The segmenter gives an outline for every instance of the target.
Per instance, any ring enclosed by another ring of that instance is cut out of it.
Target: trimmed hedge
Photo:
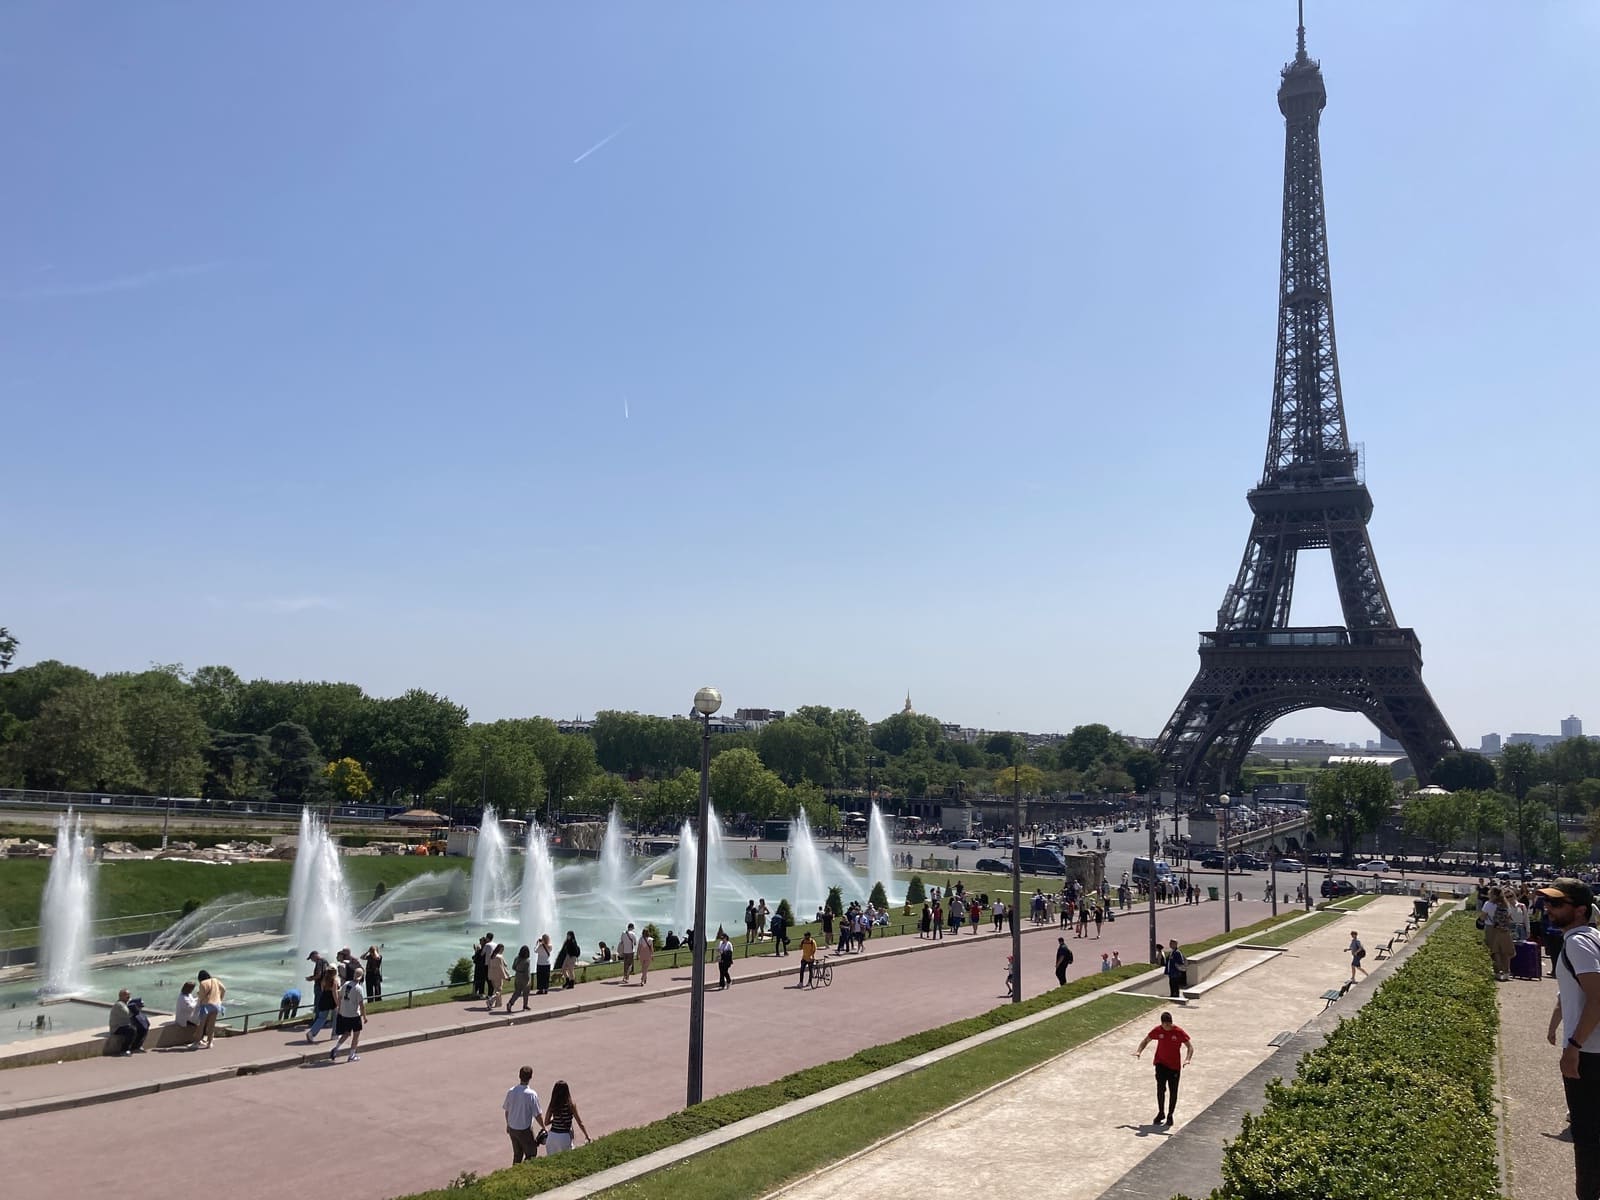
[[[1494,1110],[1494,1063],[1498,1033],[1496,990],[1472,918],[1460,914],[1447,919],[1354,1017],[1342,1022],[1323,1045],[1302,1057],[1293,1083],[1271,1082],[1262,1112],[1244,1117],[1239,1137],[1225,1148],[1222,1163],[1223,1184],[1209,1200],[1410,1200],[1490,1200],[1500,1195]]]

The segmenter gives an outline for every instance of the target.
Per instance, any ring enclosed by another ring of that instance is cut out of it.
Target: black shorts
[[[361,1016],[347,1017],[340,1015],[335,1016],[335,1034],[340,1036],[359,1032],[363,1026],[363,1020]]]

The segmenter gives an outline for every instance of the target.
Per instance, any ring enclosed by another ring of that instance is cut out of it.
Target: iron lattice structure
[[[1222,787],[1237,779],[1245,757],[1261,733],[1286,713],[1317,707],[1362,713],[1403,747],[1423,784],[1440,757],[1459,746],[1422,681],[1420,643],[1413,629],[1398,627],[1367,531],[1372,509],[1359,455],[1348,438],[1337,360],[1318,128],[1327,97],[1319,62],[1307,57],[1302,23],[1296,58],[1283,68],[1277,100],[1286,125],[1279,307],[1272,411],[1263,474],[1248,496],[1254,522],[1239,570],[1218,611],[1215,631],[1201,633],[1199,672],[1161,734],[1158,750],[1176,787],[1189,791],[1215,779]],[[1297,554],[1304,549],[1329,550],[1345,626],[1298,628],[1289,624]]]

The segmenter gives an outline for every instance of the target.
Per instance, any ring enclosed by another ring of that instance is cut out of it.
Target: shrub
[[[777,913],[783,918],[787,925],[792,926],[796,923],[792,907],[788,899],[784,898],[779,901],[777,908]]]
[[[869,903],[876,909],[881,911],[888,908],[888,901],[886,891],[882,881],[876,881],[873,886],[869,898]]]
[[[472,979],[472,962],[470,958],[462,957],[450,966],[448,973],[448,982],[453,985],[462,985],[470,983]]]
[[[829,888],[825,905],[827,910],[837,916],[843,914],[844,908],[842,897],[842,888],[836,885]]]
[[[1498,1021],[1495,986],[1483,963],[1480,939],[1470,919],[1461,914],[1446,921],[1355,1017],[1342,1022],[1323,1045],[1302,1057],[1292,1083],[1271,1082],[1262,1111],[1244,1118],[1239,1137],[1227,1146],[1222,1161],[1223,1184],[1210,1200],[1282,1200],[1310,1196],[1334,1200],[1360,1200],[1376,1196],[1426,1196],[1433,1200],[1478,1200],[1499,1195],[1494,1108],[1494,1078]]]
[[[192,914],[201,906],[201,902],[197,899],[192,897],[185,900],[181,909],[181,916],[186,917]]]
[[[926,901],[926,891],[920,876],[914,875],[909,882],[906,895],[906,904],[911,905],[920,905]]]

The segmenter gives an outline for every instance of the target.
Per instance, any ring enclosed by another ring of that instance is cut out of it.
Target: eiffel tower
[[[1326,93],[1319,62],[1306,56],[1302,2],[1296,56],[1282,69],[1277,101],[1286,125],[1279,306],[1273,403],[1263,475],[1248,495],[1254,522],[1236,579],[1224,595],[1215,630],[1200,633],[1200,670],[1162,732],[1157,749],[1173,785],[1187,792],[1215,780],[1220,790],[1236,780],[1245,757],[1260,734],[1283,715],[1311,707],[1361,713],[1405,749],[1418,780],[1425,784],[1439,759],[1459,746],[1422,681],[1420,642],[1414,630],[1397,625],[1366,527],[1373,509],[1359,454],[1348,439],[1337,361],[1318,131]],[[1345,625],[1295,628],[1289,622],[1297,554],[1304,549],[1329,549]]]

